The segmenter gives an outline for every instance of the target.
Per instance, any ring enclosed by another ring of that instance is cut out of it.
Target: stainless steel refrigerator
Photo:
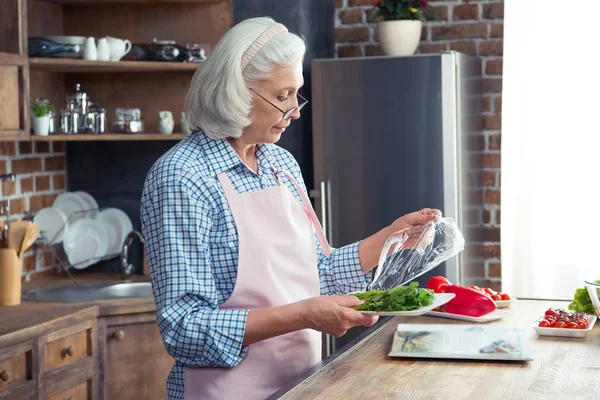
[[[314,186],[311,192],[317,212],[332,246],[340,247],[371,235],[404,214],[426,207],[440,208],[445,216],[453,217],[461,229],[465,226],[466,209],[479,206],[468,202],[468,181],[478,166],[471,162],[478,158],[470,153],[469,142],[480,133],[481,125],[480,91],[481,79],[480,59],[453,52],[439,54],[398,57],[380,57],[312,60],[312,91]],[[417,279],[422,285],[429,276],[442,274],[455,282],[462,281],[463,253]],[[341,338],[325,337],[325,355],[330,354],[365,330],[354,328]]]

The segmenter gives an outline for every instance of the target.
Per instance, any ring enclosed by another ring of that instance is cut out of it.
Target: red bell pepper
[[[496,305],[494,301],[480,292],[470,288],[457,285],[450,285],[445,289],[445,293],[454,293],[456,296],[442,307],[441,311],[455,314],[478,317],[488,314],[496,309]]]
[[[442,276],[435,276],[430,278],[429,278],[426,283],[426,288],[433,290],[436,293],[444,293],[445,288],[446,288],[451,285],[451,282],[447,280],[448,279]]]

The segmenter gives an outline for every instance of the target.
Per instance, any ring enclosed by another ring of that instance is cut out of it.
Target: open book
[[[388,355],[392,357],[465,359],[527,361],[533,359],[530,339],[531,333],[521,327],[511,326],[454,325],[446,324],[399,324],[395,332],[391,350]]]

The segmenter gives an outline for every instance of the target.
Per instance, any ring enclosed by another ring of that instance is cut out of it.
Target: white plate
[[[479,317],[469,316],[456,314],[452,313],[433,311],[427,312],[425,315],[443,318],[453,319],[470,322],[475,322],[480,323],[489,322],[501,319],[508,314],[508,311],[497,310]]]
[[[505,308],[509,307],[518,300],[516,298],[512,298],[508,300],[497,300],[493,301],[495,302],[497,308]]]
[[[81,219],[70,225],[63,242],[64,249],[70,264],[76,269],[83,269],[97,262],[100,258],[105,256],[108,248],[109,240],[104,224],[100,221],[91,219]]]
[[[46,207],[37,212],[33,220],[34,223],[38,224],[46,242],[50,244],[56,244],[63,241],[67,228],[67,216],[59,209],[51,207]]]
[[[93,210],[88,213],[85,213],[87,217],[91,218],[95,218],[98,214],[98,204],[95,199],[92,195],[84,191],[76,191],[74,193],[82,198],[82,200],[87,204],[86,209]]]
[[[585,337],[587,333],[591,331],[597,319],[597,316],[587,315],[588,323],[589,321],[588,328],[584,329],[553,328],[549,327],[538,327],[539,321],[535,322],[533,325],[533,327],[540,336],[565,337],[569,337],[580,338]]]
[[[63,212],[69,219],[70,224],[76,221],[85,217],[84,213],[80,213],[88,207],[86,202],[78,195],[74,193],[70,192],[65,192],[57,196],[53,203],[52,207],[57,208]]]
[[[417,316],[422,315],[430,311],[447,303],[455,297],[455,293],[443,293],[441,294],[434,294],[434,302],[430,306],[424,307],[420,309],[408,311],[383,311],[379,312],[373,311],[359,311],[362,313],[367,314],[371,314],[383,316]]]
[[[115,254],[120,252],[126,237],[133,229],[132,223],[126,213],[117,208],[107,208],[98,214],[96,218],[104,223],[109,236],[109,246],[107,254]]]

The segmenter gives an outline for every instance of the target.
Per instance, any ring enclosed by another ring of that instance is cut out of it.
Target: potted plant
[[[31,103],[30,108],[32,113],[33,125],[33,130],[35,135],[43,136],[47,136],[49,132],[50,112],[54,112],[54,106],[50,105],[48,100],[42,98],[38,98],[35,103]]]
[[[382,47],[385,54],[395,56],[411,55],[414,54],[420,41],[422,26],[422,22],[432,18],[439,20],[439,18],[427,2],[422,0],[380,0],[374,8],[374,11],[369,18],[369,22],[373,22],[379,18],[384,20],[377,22],[376,31],[376,36]]]

